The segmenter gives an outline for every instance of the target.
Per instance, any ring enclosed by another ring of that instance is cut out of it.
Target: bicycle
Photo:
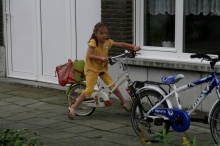
[[[220,59],[220,54],[216,57],[212,57],[206,54],[202,53],[197,53],[189,57],[193,58],[197,58],[211,62],[210,63],[211,71],[211,75],[179,87],[175,85],[177,82],[184,78],[184,74],[179,74],[167,77],[166,76],[162,77],[162,82],[146,81],[138,81],[134,82],[132,86],[139,86],[135,94],[135,100],[133,101],[131,113],[131,120],[132,126],[137,135],[143,138],[146,138],[146,141],[156,141],[161,140],[162,137],[157,133],[165,132],[167,134],[171,126],[175,132],[184,132],[189,139],[185,132],[190,126],[190,119],[189,117],[195,110],[203,101],[212,90],[215,86],[218,100],[213,104],[208,116],[208,121],[213,139],[218,145],[220,142],[220,95],[219,90],[220,84],[215,69],[215,65]],[[182,109],[178,93],[189,89],[207,82],[208,82],[206,88],[202,91],[200,95],[192,104],[186,111]],[[174,97],[177,103],[177,108],[173,108],[173,106],[170,99]],[[164,87],[168,87],[168,94],[164,88]]]
[[[95,111],[96,107],[102,107],[111,106],[111,103],[110,98],[115,98],[110,96],[122,83],[126,82],[126,91],[131,95],[133,94],[129,89],[132,82],[130,79],[128,71],[129,67],[128,66],[124,61],[128,58],[134,58],[136,54],[135,52],[131,51],[125,50],[125,53],[122,54],[114,57],[110,57],[108,63],[113,66],[116,62],[120,63],[122,67],[122,71],[112,83],[108,85],[102,86],[100,84],[100,78],[98,77],[97,83],[93,93],[92,93],[91,97],[87,98],[81,103],[76,111],[76,114],[82,116],[86,116],[90,115]],[[67,96],[68,104],[70,105],[75,102],[81,93],[85,90],[86,86],[86,85],[85,81],[82,81],[82,82],[70,85],[66,92]],[[110,87],[110,86],[114,85],[115,83],[115,87],[107,93],[106,94],[103,90]],[[125,57],[119,60],[115,59],[123,56],[125,56]],[[129,97],[129,100],[132,101],[132,97]]]

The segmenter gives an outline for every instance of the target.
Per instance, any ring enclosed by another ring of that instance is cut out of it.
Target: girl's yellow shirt
[[[85,61],[85,66],[84,71],[85,75],[93,75],[98,73],[107,71],[108,67],[108,63],[106,62],[101,62],[101,60],[89,59],[88,54],[88,48],[87,51]],[[88,44],[90,47],[94,48],[94,55],[98,56],[107,57],[108,57],[108,53],[110,48],[111,48],[114,43],[114,41],[110,39],[106,40],[103,44],[103,46],[96,46],[96,43],[94,39],[91,39]]]

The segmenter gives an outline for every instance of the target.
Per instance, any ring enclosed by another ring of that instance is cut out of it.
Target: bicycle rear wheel
[[[149,118],[145,119],[142,111],[144,110],[144,113],[147,113],[156,103],[160,101],[161,95],[161,94],[153,90],[144,90],[144,91],[140,93],[140,98],[136,98],[132,105],[131,118],[131,122],[134,130],[139,137],[142,138],[146,139],[146,141],[157,141],[162,138],[155,132],[162,133],[163,129],[167,130],[166,131],[166,135],[168,133],[170,126],[170,122],[168,121],[163,121],[161,125],[156,126],[154,123],[154,120]],[[158,107],[163,108],[168,108],[168,106],[166,102],[164,102]],[[143,107],[143,110],[141,110],[142,108],[140,107]]]
[[[82,92],[84,92],[84,91],[86,87],[84,84],[77,84],[73,85],[68,94],[68,104],[70,105],[74,103],[75,103],[76,99],[79,97]],[[87,116],[92,114],[95,110],[95,108],[94,107],[90,107],[83,105],[79,105],[79,106],[76,111],[76,114],[82,116]]]
[[[212,114],[211,112],[210,123],[210,128],[212,136],[214,140],[217,144],[220,144],[220,100],[215,106],[213,109]]]

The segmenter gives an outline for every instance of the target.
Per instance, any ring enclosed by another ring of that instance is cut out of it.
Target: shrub
[[[34,133],[35,136],[34,137],[29,139],[29,141],[27,138],[23,137],[31,132],[30,131],[26,129],[16,130],[11,129],[8,129],[4,130],[0,130],[0,146],[42,146],[42,144],[38,144],[38,142],[37,144],[38,138],[36,133]]]

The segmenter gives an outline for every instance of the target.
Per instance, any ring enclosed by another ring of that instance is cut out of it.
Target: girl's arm
[[[94,48],[93,48],[89,46],[88,51],[88,55],[89,59],[94,59],[99,60],[104,62],[108,61],[108,58],[106,57],[98,56],[94,55]]]
[[[122,47],[131,48],[135,51],[138,51],[142,49],[138,46],[136,46],[132,44],[121,42],[114,42],[113,46],[114,45],[115,46]]]

